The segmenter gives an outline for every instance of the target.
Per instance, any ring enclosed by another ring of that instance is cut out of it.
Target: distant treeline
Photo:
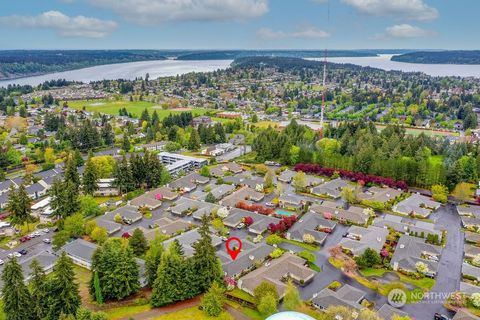
[[[415,52],[407,53],[391,57],[391,61],[405,62],[412,63],[435,64],[480,64],[480,50],[476,50],[466,51],[456,50],[458,51],[440,51],[436,52],[430,51]]]
[[[161,60],[166,59],[165,54],[168,52],[155,50],[9,50],[5,51],[0,51],[0,79],[7,79],[25,76],[70,70],[93,66],[97,65],[150,60]]]
[[[246,57],[258,56],[281,57],[312,58],[322,58],[325,54],[325,50],[217,50],[213,51],[205,51],[193,52],[177,56],[177,60],[203,60],[226,59],[236,59]],[[376,56],[376,53],[365,50],[366,51],[342,50],[332,50],[327,52],[329,57],[363,57]]]

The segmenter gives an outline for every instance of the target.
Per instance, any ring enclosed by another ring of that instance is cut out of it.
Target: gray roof
[[[363,253],[367,248],[371,248],[377,252],[380,252],[384,244],[389,233],[387,229],[377,227],[373,226],[366,228],[355,226],[351,226],[348,230],[349,234],[357,235],[359,238],[359,240],[355,240],[348,238],[343,238],[340,242],[340,246],[351,251],[354,256],[357,256]]]
[[[62,249],[62,251],[65,251],[67,255],[75,259],[83,261],[91,265],[93,254],[97,247],[97,245],[93,243],[86,241],[82,239],[78,239],[66,244]]]
[[[470,295],[474,293],[480,293],[480,287],[473,284],[461,281],[460,284],[460,291],[466,294]]]
[[[186,256],[191,256],[194,252],[192,245],[196,242],[201,238],[200,234],[197,228],[183,233],[177,236],[164,241],[164,247],[167,248],[174,240],[178,240],[178,241],[182,246],[184,250]],[[212,245],[215,247],[219,246],[222,242],[221,238],[213,234],[211,234],[212,241]]]
[[[325,219],[318,214],[312,212],[308,212],[300,218],[290,229],[287,233],[287,237],[291,239],[299,241],[303,241],[303,235],[308,234],[312,235],[316,240],[316,242],[322,244],[326,238],[328,234],[317,230],[319,228],[328,228],[333,230],[337,224],[330,220]]]
[[[400,202],[393,207],[393,211],[396,212],[408,215],[414,213],[412,214],[418,215],[422,217],[428,217],[432,211],[438,209],[442,205],[438,202],[432,200],[428,197],[418,194],[412,194],[411,196]]]
[[[402,235],[399,239],[390,263],[393,267],[398,266],[398,268],[409,271],[416,271],[416,262],[422,262],[428,266],[429,271],[436,272],[438,268],[438,262],[422,258],[422,255],[426,254],[435,256],[439,258],[442,251],[442,247],[425,243],[424,239],[406,235]]]
[[[462,274],[465,275],[472,276],[478,279],[480,279],[480,268],[474,266],[464,262],[462,265]]]
[[[403,317],[408,316],[408,313],[393,307],[388,304],[383,304],[381,308],[377,311],[378,316],[379,316],[385,320],[391,320],[394,315],[397,315]]]
[[[286,169],[278,176],[278,180],[285,182],[291,182],[296,173],[297,172],[287,169]]]
[[[349,285],[345,283],[341,288],[336,291],[326,288],[322,290],[312,299],[312,303],[319,308],[326,309],[331,306],[344,306],[355,309],[359,310],[363,308],[363,307],[360,303],[365,296],[365,292]]]
[[[251,268],[255,267],[257,262],[263,262],[269,255],[274,249],[273,247],[265,244],[260,244],[247,248],[242,248],[242,250],[234,261],[223,251],[219,251],[217,254],[223,262],[223,269],[227,276],[234,276],[239,275],[243,271],[249,270]],[[243,241],[244,245],[248,243]]]
[[[415,219],[411,219],[407,217],[398,216],[396,215],[387,214],[383,217],[378,217],[374,220],[373,225],[379,227],[388,227],[392,228],[397,231],[403,233],[407,233],[414,234],[416,231],[419,235],[423,232],[426,237],[429,234],[437,234],[441,239],[442,233],[440,230],[435,230],[435,224]]]
[[[312,188],[311,192],[316,195],[327,195],[334,198],[338,198],[340,197],[340,193],[342,188],[347,186],[348,182],[340,178],[336,178],[336,179],[328,181],[320,185],[313,188]]]

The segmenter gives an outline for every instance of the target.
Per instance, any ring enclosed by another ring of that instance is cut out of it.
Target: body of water
[[[146,73],[149,73],[151,79],[167,76],[174,76],[192,72],[208,72],[228,68],[233,60],[194,60],[190,61],[174,60],[159,60],[157,61],[150,61],[123,63],[97,66],[76,70],[54,73],[38,76],[27,77],[18,79],[0,81],[0,86],[6,86],[10,84],[31,85],[37,85],[49,80],[64,79],[72,81],[79,81],[87,83],[91,81],[95,81],[121,79],[134,79],[138,77],[144,77]],[[348,63],[363,66],[368,66],[385,70],[398,70],[408,72],[423,72],[432,76],[445,76],[480,77],[480,65],[420,64],[407,63],[391,61],[392,55],[380,55],[376,57],[355,57],[333,58],[328,59],[329,62],[340,63]],[[323,60],[323,58],[313,58],[310,60]]]
[[[121,79],[134,79],[138,77],[144,77],[148,72],[151,80],[159,77],[174,76],[192,72],[208,72],[228,68],[233,60],[194,60],[190,61],[176,60],[158,60],[156,61],[148,61],[124,63],[104,65],[74,70],[16,79],[0,81],[0,86],[6,86],[10,84],[31,85],[37,85],[50,80],[65,79],[71,81],[79,81],[87,83],[91,81],[95,81]]]
[[[383,55],[383,54],[376,57],[356,57],[334,58],[329,58],[327,61],[337,63],[348,63],[363,66],[367,66],[385,70],[397,70],[407,72],[422,72],[428,75],[435,76],[449,76],[472,77],[480,78],[480,65],[469,65],[447,64],[424,64],[408,63],[392,61],[390,59],[393,55]],[[321,59],[314,58],[313,60],[323,61],[323,58]]]

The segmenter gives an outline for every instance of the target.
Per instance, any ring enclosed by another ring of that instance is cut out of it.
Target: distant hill
[[[0,79],[9,79],[42,74],[83,68],[98,65],[138,61],[157,60],[164,60],[169,52],[154,50],[8,50],[4,51],[0,51]]]
[[[188,53],[177,56],[177,60],[203,60],[226,59],[232,60],[244,57],[259,56],[282,57],[309,58],[320,58],[324,57],[325,51],[323,50],[214,50],[210,51],[201,51]],[[328,50],[328,57],[365,57],[376,56],[376,53],[366,50],[362,51],[348,50]]]
[[[406,62],[410,63],[433,64],[480,64],[480,50],[476,50],[466,51],[457,50],[455,51],[424,51],[407,53],[391,57],[391,61]]]

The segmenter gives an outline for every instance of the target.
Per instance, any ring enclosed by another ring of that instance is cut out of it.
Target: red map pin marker
[[[227,251],[234,261],[240,252],[242,247],[242,241],[237,237],[230,237],[226,242],[226,247]],[[233,249],[231,248],[230,247],[230,243],[233,241],[238,243],[238,248]]]

